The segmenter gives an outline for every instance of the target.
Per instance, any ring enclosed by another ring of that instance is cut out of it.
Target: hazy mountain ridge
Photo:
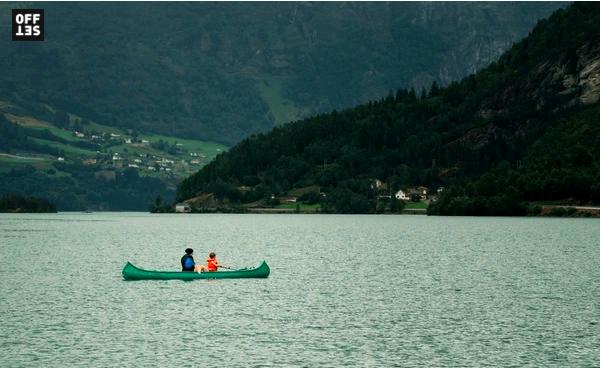
[[[445,85],[494,61],[514,41],[524,36],[536,21],[563,4],[558,3],[512,4],[480,3],[225,3],[132,4],[44,4],[26,4],[46,9],[46,41],[42,43],[21,43],[0,41],[4,57],[0,58],[0,98],[30,105],[32,109],[41,103],[105,124],[233,143],[254,132],[267,131],[275,124],[371,100],[402,86],[429,87],[434,79]],[[0,7],[0,31],[8,32],[11,4]]]

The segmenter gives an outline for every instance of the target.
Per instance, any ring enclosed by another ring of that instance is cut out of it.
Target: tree
[[[61,128],[67,129],[70,125],[70,118],[68,114],[64,111],[60,110],[55,111],[54,121],[55,125]]]
[[[435,97],[439,95],[440,91],[440,89],[437,82],[435,81],[434,81],[431,86],[429,93],[429,97]]]

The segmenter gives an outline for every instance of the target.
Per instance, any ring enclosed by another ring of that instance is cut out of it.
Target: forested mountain
[[[234,144],[251,133],[268,131],[276,124],[366,102],[401,87],[428,88],[433,81],[445,85],[487,65],[530,30],[537,20],[548,15],[564,3],[329,3],[289,2],[275,3],[0,3],[0,34],[10,35],[10,9],[15,8],[45,8],[45,42],[12,42],[9,36],[0,38],[0,99],[26,108],[34,115],[47,113],[48,107],[106,125]]]
[[[600,6],[593,3],[576,3],[563,10],[556,11],[548,20],[541,20],[530,34],[486,68],[444,88],[434,85],[427,94],[421,95],[411,90],[401,89],[385,98],[349,109],[324,114],[276,128],[267,134],[252,135],[183,182],[178,189],[178,200],[184,200],[210,192],[224,203],[239,204],[287,194],[302,188],[317,188],[324,210],[334,212],[374,212],[381,207],[381,193],[373,183],[384,182],[390,192],[409,186],[427,186],[433,193],[438,188],[445,188],[429,211],[436,214],[525,214],[533,209],[528,202],[566,199],[578,203],[600,203]]]

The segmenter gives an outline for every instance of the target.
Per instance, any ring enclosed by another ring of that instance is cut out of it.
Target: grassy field
[[[73,136],[72,132],[57,127],[45,121],[36,119],[32,117],[28,116],[17,116],[10,114],[6,114],[7,119],[18,124],[28,128],[43,130],[47,130],[58,137],[71,141],[78,139]]]
[[[404,208],[407,209],[427,209],[428,205],[428,203],[424,202],[408,202]]]
[[[142,154],[147,154],[177,160],[188,160],[196,158],[189,155],[191,153],[196,153],[204,157],[198,157],[202,163],[198,168],[207,163],[220,153],[227,150],[227,146],[218,143],[212,142],[189,139],[156,134],[143,134],[137,137],[152,143],[156,143],[162,140],[172,145],[178,143],[182,145],[183,152],[174,155],[159,150],[152,147],[148,144],[128,144],[124,143],[108,147],[105,151],[124,153],[135,155]],[[28,128],[43,130],[47,130],[51,133],[69,142],[85,141],[87,140],[74,136],[73,132],[68,130],[59,128],[48,122],[28,116],[18,116],[7,113],[4,115],[11,121]],[[63,150],[67,159],[82,159],[88,157],[95,157],[97,150],[78,147],[67,144],[43,139],[31,138],[39,143]],[[111,133],[120,135],[123,138],[128,136],[125,132],[117,128],[92,122],[82,127],[85,129],[109,134]],[[20,161],[15,162],[17,165]]]
[[[315,192],[319,193],[321,188],[317,185],[312,185],[310,186],[299,188],[295,188],[289,191],[288,195],[299,197],[306,193]]]
[[[14,168],[22,167],[24,165],[29,165],[39,169],[43,169],[50,168],[52,161],[50,158],[38,157],[13,157],[1,154],[0,155],[0,172],[7,172]]]
[[[313,211],[317,210],[321,208],[320,204],[315,204],[311,205],[300,203],[283,203],[277,206],[276,207],[276,208],[285,209],[296,209],[298,204],[300,206],[300,210],[303,211]]]
[[[295,107],[293,103],[283,97],[282,88],[282,82],[278,78],[272,77],[259,82],[258,87],[264,100],[268,105],[275,119],[275,123],[279,125],[299,119],[302,111],[299,108]]]
[[[87,157],[95,154],[97,152],[83,148],[77,147],[62,143],[38,138],[29,138],[38,143],[42,144],[58,149],[63,150],[68,158],[78,158]]]
[[[213,142],[195,140],[185,139],[155,134],[153,135],[148,135],[141,137],[151,142],[157,142],[161,139],[172,144],[179,143],[183,145],[182,147],[189,152],[193,152],[200,153],[211,159],[218,154],[227,150],[227,147],[221,144]]]

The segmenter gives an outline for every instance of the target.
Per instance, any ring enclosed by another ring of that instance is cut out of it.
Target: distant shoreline
[[[545,206],[541,214],[533,216],[453,216],[427,215],[426,209],[411,209],[405,210],[401,213],[355,213],[351,214],[337,213],[330,213],[311,211],[302,211],[298,212],[292,209],[270,208],[255,208],[244,211],[204,211],[184,213],[171,212],[163,213],[154,213],[142,210],[136,211],[95,211],[91,212],[79,211],[58,211],[52,212],[14,211],[0,211],[3,214],[64,214],[68,215],[79,214],[83,215],[100,214],[117,214],[121,213],[144,214],[159,214],[182,215],[213,214],[264,214],[268,215],[275,214],[282,214],[291,215],[295,214],[310,215],[363,215],[376,216],[381,215],[386,216],[395,215],[416,216],[447,217],[491,217],[554,218],[600,218],[600,207],[582,206],[560,206]],[[562,208],[565,212],[561,215],[552,214],[552,208]],[[586,211],[570,213],[566,210],[570,208]],[[585,215],[585,212],[589,213],[589,215]]]
[[[503,216],[495,215],[491,216],[485,215],[456,216],[440,215],[429,215],[426,209],[405,209],[399,213],[388,212],[384,213],[332,213],[310,210],[298,210],[286,208],[272,208],[264,207],[246,208],[242,211],[228,208],[219,209],[213,208],[183,213],[181,212],[167,212],[171,214],[185,215],[190,214],[213,214],[217,213],[222,214],[310,214],[339,215],[425,215],[435,217],[512,217],[565,218],[600,218],[600,207],[588,206],[547,205],[543,205],[538,215],[520,216]]]

